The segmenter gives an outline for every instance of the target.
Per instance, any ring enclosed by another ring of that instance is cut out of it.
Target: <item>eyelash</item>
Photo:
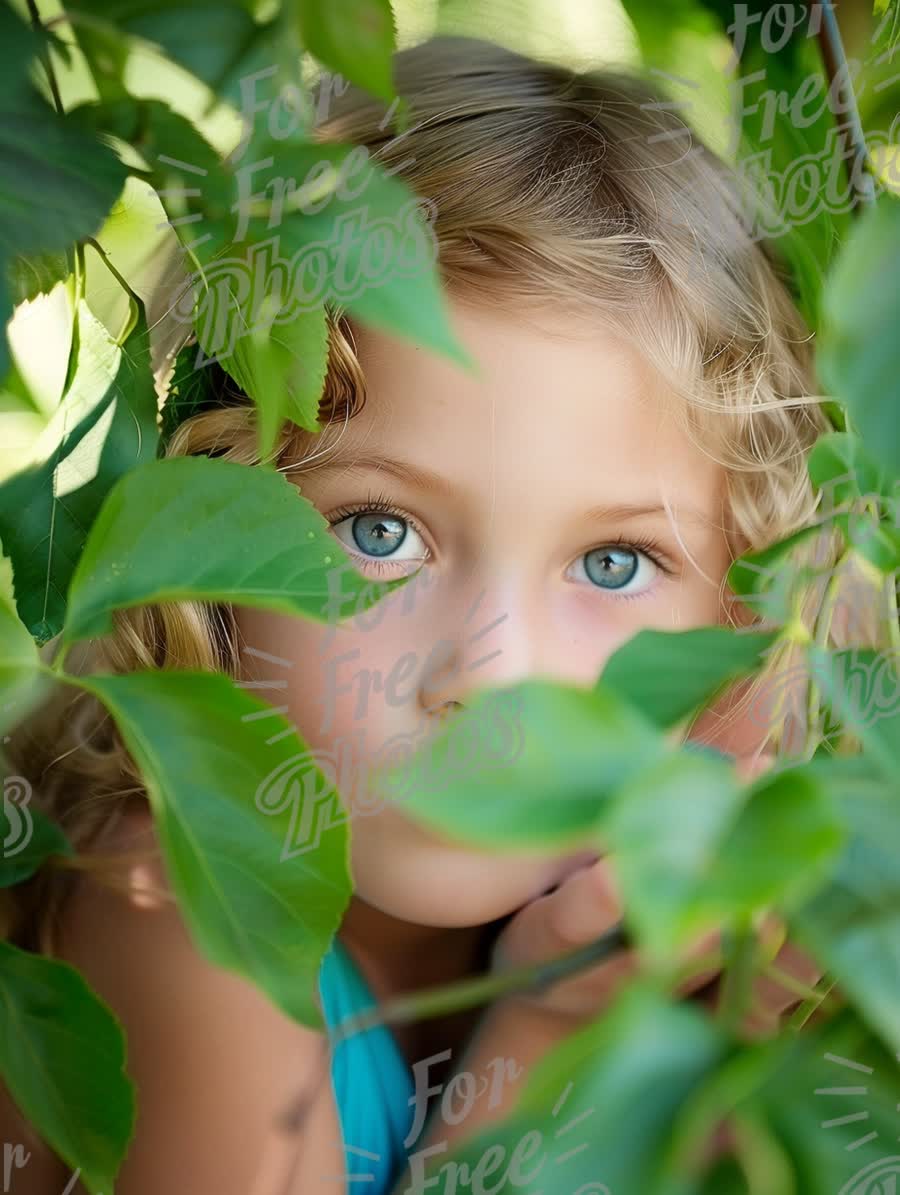
[[[364,502],[351,506],[343,506],[332,512],[328,519],[329,525],[333,526],[347,518],[360,513],[378,513],[402,519],[418,534],[424,538],[422,528],[413,517],[392,503],[385,493],[369,494]],[[643,536],[628,538],[617,536],[605,541],[597,547],[623,547],[636,549],[644,554],[667,576],[673,576],[677,570],[668,563],[668,559],[657,540]],[[379,573],[390,569],[392,563],[365,556],[361,553],[350,553],[358,556]],[[635,594],[609,594],[619,600],[634,600],[647,596],[648,590]]]

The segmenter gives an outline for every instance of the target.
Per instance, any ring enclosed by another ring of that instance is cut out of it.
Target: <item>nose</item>
[[[476,693],[483,689],[514,684],[536,674],[542,667],[542,650],[545,645],[539,614],[522,592],[508,585],[468,590],[463,601],[448,602],[444,611],[437,612],[434,625],[437,634],[421,673],[418,696],[420,708],[438,719],[468,705]]]

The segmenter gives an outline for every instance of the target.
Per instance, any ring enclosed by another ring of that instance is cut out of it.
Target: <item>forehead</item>
[[[600,490],[604,498],[617,489],[627,498],[652,494],[718,501],[721,468],[688,439],[683,403],[652,364],[627,339],[588,315],[566,316],[550,308],[512,311],[450,298],[448,314],[456,335],[477,363],[478,373],[469,372],[431,350],[372,327],[353,326],[367,390],[366,403],[344,430],[335,457],[350,464],[361,454],[370,459],[383,455],[425,465],[469,489],[500,484],[537,487],[564,481],[573,494]]]

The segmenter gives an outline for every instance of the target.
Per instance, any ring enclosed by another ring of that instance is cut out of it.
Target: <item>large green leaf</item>
[[[396,31],[390,0],[336,0],[323,4],[317,0],[293,0],[302,39],[306,47],[318,60],[386,101],[393,99],[392,61],[396,40]]]
[[[52,111],[32,87],[28,69],[41,41],[6,4],[0,7],[0,264],[13,261],[18,254],[30,255],[66,249],[77,240],[97,231],[124,185],[127,171],[114,152],[95,137],[88,126],[74,115],[60,116]],[[0,336],[0,377],[8,367],[6,338]],[[0,270],[0,289],[6,293],[10,281],[8,268]],[[7,301],[0,301],[0,316]]]
[[[78,308],[66,392],[55,414],[34,445],[32,463],[0,485],[0,536],[4,552],[13,562],[17,609],[32,635],[42,644],[59,633],[65,617],[67,591],[92,525],[109,490],[121,476],[138,464],[155,460],[158,439],[156,395],[149,363],[149,335],[143,310],[126,341],[120,348],[82,300]]]
[[[819,339],[818,369],[828,390],[843,402],[871,457],[882,464],[893,479],[900,473],[900,382],[897,368],[896,331],[900,318],[900,277],[894,266],[900,246],[900,200],[882,193],[874,207],[861,216],[842,251],[827,288],[824,301],[825,318]]]
[[[71,965],[20,950],[8,942],[0,942],[0,1069],[17,1106],[56,1153],[72,1168],[80,1171],[81,1181],[93,1195],[112,1195],[115,1176],[126,1153],[133,1129],[135,1110],[133,1087],[125,1072],[125,1041],[119,1023]]]
[[[404,811],[446,834],[496,848],[596,840],[611,797],[618,787],[667,749],[662,735],[627,701],[599,686],[594,692],[535,678],[506,689],[483,691],[407,761],[386,771],[380,780],[385,796],[403,806]]]
[[[841,822],[826,791],[811,776],[795,770],[766,775],[749,787],[742,789],[729,762],[691,752],[674,755],[637,774],[618,794],[605,824],[614,867],[621,883],[626,916],[651,953],[668,958],[679,945],[726,919],[741,918],[771,904],[804,897],[817,883],[842,844]]]
[[[79,678],[80,685],[97,695],[110,710],[146,782],[169,879],[198,947],[214,962],[253,979],[288,1015],[316,1029],[324,1025],[314,999],[319,965],[341,920],[351,893],[346,816],[334,796],[319,802],[305,781],[315,779],[315,794],[332,791],[318,770],[310,767],[303,742],[294,735],[277,736],[289,728],[283,717],[221,675],[174,670]],[[307,818],[315,837],[308,849],[282,861],[282,852],[296,830],[295,821]]]
[[[112,628],[112,610],[158,602],[186,600],[231,601],[301,615],[324,622],[363,612],[410,577],[383,583],[368,582],[358,572],[318,511],[277,471],[200,456],[156,460],[128,472],[111,491],[96,520],[72,581],[64,640],[70,641],[105,633]]]
[[[738,633],[725,627],[703,627],[680,632],[669,632],[652,629],[641,630],[609,657],[601,675],[600,684],[632,701],[644,715],[663,728],[671,727],[713,698],[725,684],[755,670],[761,662],[760,656],[775,643],[776,633],[758,632]]]

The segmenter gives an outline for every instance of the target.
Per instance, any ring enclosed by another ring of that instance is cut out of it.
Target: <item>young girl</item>
[[[478,690],[537,676],[592,687],[612,652],[642,627],[676,629],[749,620],[730,599],[723,579],[734,556],[778,539],[808,520],[815,504],[805,473],[805,453],[828,425],[811,394],[810,339],[767,253],[746,234],[726,170],[697,140],[671,135],[682,124],[644,84],[603,71],[577,75],[476,39],[440,38],[396,55],[395,82],[411,109],[409,133],[392,139],[382,104],[352,87],[336,101],[320,138],[361,144],[430,201],[453,329],[481,368],[477,378],[429,351],[330,311],[330,360],[318,437],[285,423],[273,459],[323,515],[364,574],[390,578],[422,566],[412,602],[333,627],[250,608],[178,603],[117,614],[115,634],[91,645],[84,668],[218,668],[245,684],[270,679],[280,659],[278,699],[311,749],[356,740],[363,769],[395,734],[435,731]],[[136,1133],[116,1187],[118,1195],[277,1195],[392,1190],[414,1150],[462,1138],[508,1112],[535,1059],[606,1006],[638,962],[630,951],[530,998],[361,1035],[335,1052],[330,1078],[311,1090],[323,1038],[286,1018],[254,985],[206,961],[192,944],[156,854],[151,820],[138,773],[109,721],[89,697],[65,694],[33,730],[20,768],[84,855],[123,854],[111,877],[85,870],[64,882],[49,872],[25,889],[10,936],[74,963],[122,1021],[139,1105]],[[331,1025],[361,1005],[494,969],[553,958],[599,936],[622,915],[608,859],[588,853],[486,853],[440,837],[391,804],[350,821],[354,897],[321,972],[320,996]],[[425,1065],[432,1085],[498,1057],[515,1059],[521,1076],[492,1111],[481,1101],[460,1126],[422,1124],[412,1082]],[[181,424],[167,449],[257,464],[252,404],[226,386],[218,403]],[[738,688],[694,724],[691,735],[734,755],[749,775],[769,734]],[[68,1174],[8,1105],[3,1139],[27,1142],[33,1156],[14,1181],[33,1195],[63,1191]],[[765,1032],[794,997],[770,984],[760,986],[750,1029]],[[817,978],[816,963],[785,945],[778,964],[809,983]],[[301,1089],[310,1097],[283,1144],[278,1129]],[[684,986],[692,992],[716,973],[714,965]],[[715,945],[714,937],[692,946],[691,958]]]

